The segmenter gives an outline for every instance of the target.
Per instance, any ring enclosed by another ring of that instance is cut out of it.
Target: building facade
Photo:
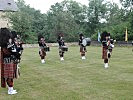
[[[8,28],[12,25],[9,23],[9,19],[5,17],[5,14],[9,12],[13,12],[13,13],[19,10],[18,9],[18,8],[15,2],[13,1],[15,0],[0,0],[0,28],[7,27]]]

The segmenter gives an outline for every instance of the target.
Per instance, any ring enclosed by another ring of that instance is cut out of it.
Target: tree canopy
[[[72,0],[65,0],[60,3],[58,3],[58,2],[51,6],[51,7],[48,12],[43,14],[38,10],[36,10],[28,5],[25,4],[24,0],[19,0],[16,2],[19,9],[19,11],[17,12],[8,14],[8,16],[12,25],[12,27],[11,28],[21,34],[22,37],[25,42],[30,43],[36,43],[37,41],[37,35],[39,34],[43,34],[46,39],[47,42],[56,42],[58,34],[63,33],[67,42],[73,42],[78,41],[78,37],[79,33],[83,33],[86,37],[90,37],[94,40],[97,40],[97,34],[99,30],[101,32],[106,30],[107,31],[111,33],[112,38],[113,38],[119,41],[123,41],[126,28],[128,29],[128,34],[129,40],[133,40],[133,29],[132,31],[133,25],[133,1],[131,0],[120,0],[122,5],[121,9],[116,3],[107,2],[106,0],[89,0],[89,2],[88,6],[84,5]]]

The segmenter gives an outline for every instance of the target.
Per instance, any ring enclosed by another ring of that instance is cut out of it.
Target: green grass
[[[133,55],[132,48],[124,47],[118,47],[114,48],[113,54],[111,60],[110,58],[109,66],[111,66],[107,69],[104,69],[103,65],[103,61],[101,58],[101,47],[87,47],[88,52],[87,53],[86,60],[81,60],[80,54],[79,51],[79,47],[70,47],[68,52],[65,53],[65,58],[64,56],[65,61],[61,62],[58,55],[58,48],[56,47],[52,47],[50,52],[48,53],[47,54],[46,60],[46,64],[41,64],[40,62],[40,58],[38,54],[38,48],[28,48],[24,50],[21,63],[20,65],[21,69],[21,76],[19,79],[15,80],[15,84],[14,88],[18,91],[18,94],[14,95],[8,95],[7,92],[7,87],[6,89],[0,88],[0,100],[132,100],[133,98]]]

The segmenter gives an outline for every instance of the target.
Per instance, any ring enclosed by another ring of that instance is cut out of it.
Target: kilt
[[[64,53],[63,49],[61,48],[63,47],[59,47],[59,54],[60,54]]]
[[[80,46],[80,52],[82,53],[85,52],[83,53],[87,52],[86,49],[86,47]]]
[[[7,79],[8,78],[12,79],[15,78],[15,69],[14,71],[15,67],[15,64],[11,63],[4,63],[3,65],[4,69],[3,73],[3,77]]]
[[[102,59],[108,59],[108,54],[107,56],[108,48],[107,46],[103,46],[102,51]]]
[[[46,53],[42,47],[39,52],[39,54],[41,57],[46,56]]]
[[[5,49],[2,49],[1,54],[1,62],[0,60],[1,66],[1,87],[5,88],[6,86],[6,84],[7,80],[12,79],[12,81],[15,77],[15,68],[16,64],[15,63],[11,58],[12,57],[5,57],[4,59],[3,55],[6,53],[3,51]],[[6,55],[8,55],[7,53]]]

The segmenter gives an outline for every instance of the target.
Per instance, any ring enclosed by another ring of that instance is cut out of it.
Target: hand
[[[115,45],[111,44],[111,47],[114,48],[114,46]]]
[[[16,49],[15,49],[13,50],[12,51],[12,52],[16,52]]]

